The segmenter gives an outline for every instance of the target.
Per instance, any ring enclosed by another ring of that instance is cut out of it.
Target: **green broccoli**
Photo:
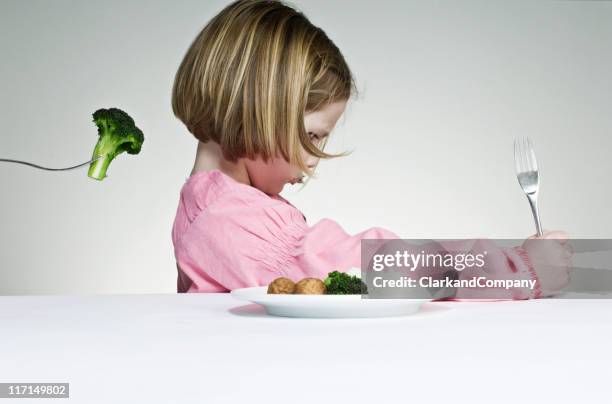
[[[137,128],[133,119],[125,112],[116,108],[99,109],[93,113],[93,122],[97,125],[98,129],[99,139],[94,149],[92,159],[99,158],[91,163],[87,176],[97,180],[103,180],[106,176],[106,172],[110,163],[115,157],[123,152],[130,154],[138,154],[144,141],[144,136],[141,130]]]
[[[326,286],[326,293],[336,295],[359,294],[367,294],[367,286],[363,283],[359,277],[336,271],[334,271],[329,273],[324,282]]]

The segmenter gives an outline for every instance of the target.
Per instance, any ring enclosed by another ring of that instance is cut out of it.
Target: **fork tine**
[[[524,145],[523,151],[523,155],[525,160],[525,164],[526,166],[524,171],[529,172],[533,170],[532,166],[529,152],[530,148],[529,138],[525,137],[523,141],[523,147]]]
[[[524,149],[523,138],[519,139],[519,160],[521,171],[521,172],[525,172],[526,168],[526,164],[524,156]]]
[[[538,170],[537,166],[537,162],[533,145],[530,139],[528,137],[529,151],[529,156],[531,164],[532,169],[533,171],[537,171]]]
[[[523,137],[522,137],[518,139],[519,147],[519,155],[521,168],[521,172],[524,172],[525,170],[524,156],[523,149],[524,148],[523,143]]]
[[[525,143],[525,139],[523,136],[521,139],[521,155],[522,167],[522,171],[524,172],[528,171],[529,167],[528,166],[528,162],[526,158],[525,151],[526,148]]]
[[[519,138],[514,138],[514,150],[515,170],[517,174],[526,172],[537,171],[538,169],[533,143],[529,137],[523,137]]]
[[[517,175],[524,171],[524,165],[522,149],[522,139],[520,138],[516,138],[514,142],[515,150],[515,166]]]
[[[519,173],[523,172],[524,170],[523,156],[522,149],[522,138],[518,138],[517,141],[517,153],[518,159]]]
[[[514,155],[515,171],[517,175],[521,172],[520,161],[520,153],[518,141],[518,138],[514,138]]]

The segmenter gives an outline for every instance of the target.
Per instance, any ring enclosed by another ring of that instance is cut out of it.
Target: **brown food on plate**
[[[294,294],[317,294],[315,295],[325,294],[326,290],[326,286],[322,280],[315,278],[304,278],[298,282],[295,286]]]
[[[293,294],[296,286],[294,282],[287,278],[281,277],[276,279],[271,283],[269,284],[267,292],[269,294]]]

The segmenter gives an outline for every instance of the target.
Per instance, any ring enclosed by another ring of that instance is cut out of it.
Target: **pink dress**
[[[177,292],[225,292],[239,288],[266,285],[281,276],[297,281],[305,277],[314,277],[324,279],[331,270],[347,271],[351,268],[360,268],[361,254],[360,243],[362,239],[395,239],[399,237],[392,232],[381,228],[371,228],[354,235],[347,234],[340,225],[329,219],[324,219],[309,227],[302,212],[280,196],[270,196],[253,187],[240,183],[218,170],[196,172],[187,179],[180,192],[180,198],[172,231],[172,237],[178,273]],[[497,262],[494,266],[495,274],[487,274],[508,279],[537,279],[524,250],[520,248],[502,248],[488,245],[489,257],[493,251],[497,256]],[[539,297],[539,285],[533,290],[513,290],[508,292],[508,298],[523,298]]]

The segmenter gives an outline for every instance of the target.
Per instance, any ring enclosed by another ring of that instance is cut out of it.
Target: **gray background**
[[[472,237],[521,238],[535,232],[530,212],[513,172],[512,141],[515,136],[530,136],[534,141],[541,170],[541,210],[544,227],[562,229],[577,237],[612,237],[612,196],[609,183],[612,164],[608,155],[612,145],[612,2],[596,1],[303,1],[294,2],[337,43],[352,67],[362,93],[339,124],[330,144],[332,150],[355,150],[349,157],[321,163],[318,178],[303,189],[289,190],[283,194],[304,211],[311,224],[326,216],[339,221],[351,234],[372,226],[383,226],[406,238],[437,238]],[[147,136],[140,156],[122,155],[111,164],[108,178],[101,183],[87,178],[85,169],[62,173],[43,172],[24,166],[0,163],[0,294],[175,292],[176,271],[170,234],[181,188],[194,162],[196,141],[173,116],[169,102],[173,76],[186,49],[204,24],[227,3],[223,1],[33,1],[1,0],[0,5],[0,107],[2,122],[0,157],[22,159],[57,168],[87,161],[98,136],[90,114],[99,107],[117,106],[129,112]]]

